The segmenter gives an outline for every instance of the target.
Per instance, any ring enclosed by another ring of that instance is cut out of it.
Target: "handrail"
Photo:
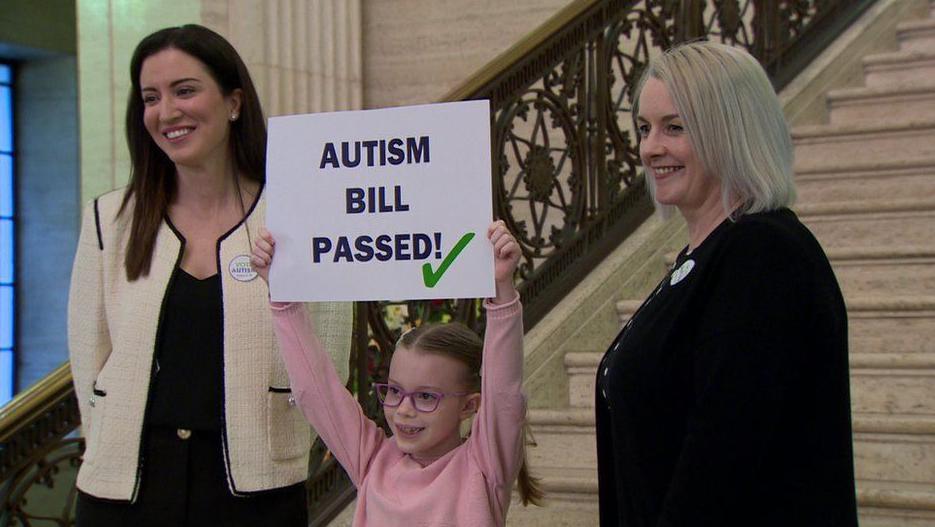
[[[81,439],[66,439],[81,423],[69,365],[67,361],[51,373],[17,396],[0,410],[0,526],[18,522],[27,526],[26,518],[38,519],[42,517],[66,526],[72,514],[71,499],[59,510],[38,515],[26,511],[27,493],[35,486],[53,487],[56,475],[63,469],[76,469],[84,447]],[[73,497],[75,491],[73,480],[65,484],[71,486],[67,496]]]
[[[606,0],[575,0],[562,9],[513,45],[478,70],[454,88],[441,97],[440,102],[451,102],[471,99],[506,71],[516,66],[522,59],[531,55],[533,51],[539,49],[562,29]]]
[[[0,478],[0,482],[7,480],[11,474],[21,469],[33,459],[35,445],[50,441],[59,440],[76,428],[80,422],[69,366],[67,361],[50,374],[19,394],[0,410]]]
[[[67,361],[47,375],[25,390],[19,393],[9,402],[0,409],[0,443],[5,443],[24,426],[45,413],[52,406],[73,391],[71,370]],[[0,464],[0,480],[3,476],[4,465]]]
[[[651,54],[688,38],[708,37],[743,46],[763,62],[777,89],[793,78],[819,51],[875,0],[753,0],[710,3],[703,0],[576,0],[442,97],[444,101],[484,98],[491,99],[492,157],[496,216],[506,220],[520,241],[524,255],[519,278],[528,329],[546,314],[580,279],[651,213],[652,207],[641,175],[629,114],[630,88]],[[55,474],[64,468],[76,469],[84,446],[81,440],[65,438],[81,424],[69,369],[66,363],[0,409],[0,527],[34,516],[22,510],[29,486],[54,484]],[[367,414],[379,421],[382,416],[369,383],[386,375],[395,340],[403,328],[427,321],[456,319],[482,331],[484,322],[478,299],[357,303],[350,379]],[[316,508],[311,525],[324,525],[354,497],[354,489],[340,467],[320,449],[315,450],[308,492]],[[55,521],[68,526],[71,512],[68,506]],[[559,219],[547,215],[560,210]]]

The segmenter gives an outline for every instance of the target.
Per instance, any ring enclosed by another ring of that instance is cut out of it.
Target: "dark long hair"
[[[144,106],[141,93],[140,76],[143,63],[148,57],[167,49],[177,49],[200,61],[219,86],[223,95],[228,96],[239,88],[242,92],[242,101],[239,118],[230,123],[229,150],[235,172],[261,184],[265,181],[266,126],[258,96],[246,66],[232,45],[219,34],[203,26],[191,24],[162,29],[144,38],[135,49],[130,64],[131,89],[128,98],[126,116],[126,135],[132,166],[129,180],[118,215],[122,215],[133,201],[131,229],[125,261],[127,278],[132,281],[149,273],[157,234],[171,200],[177,190],[175,165],[154,141],[146,129],[143,122]]]
[[[465,382],[471,392],[481,391],[481,370],[483,351],[483,343],[476,333],[460,323],[445,323],[443,324],[423,324],[403,334],[396,345],[410,350],[441,355],[455,359],[467,366],[468,376]],[[538,480],[530,474],[525,451],[526,438],[529,434],[529,426],[527,421],[523,426],[524,443],[523,456],[517,482],[521,500],[524,506],[531,504],[541,505],[544,495]]]

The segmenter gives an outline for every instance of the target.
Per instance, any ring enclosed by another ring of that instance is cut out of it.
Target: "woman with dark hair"
[[[674,266],[625,326],[605,354],[596,377],[596,416],[600,517],[601,526],[696,526],[855,527],[857,522],[851,430],[846,312],[842,295],[827,258],[816,239],[789,208],[795,199],[792,143],[781,105],[761,65],[744,50],[713,42],[695,42],[673,48],[650,62],[635,92],[639,95],[633,111],[646,178],[658,205],[678,211],[687,224],[688,244],[678,255]]]
[[[306,487],[311,432],[291,398],[289,381],[272,330],[266,289],[249,264],[252,239],[263,224],[266,130],[258,96],[242,59],[224,38],[205,27],[188,25],[160,30],[144,38],[133,53],[126,125],[132,168],[129,185],[95,199],[86,207],[73,272],[69,303],[69,343],[71,363],[87,446],[78,477],[77,525],[225,525],[307,525]],[[316,304],[316,315],[330,342],[327,349],[346,351],[349,345],[350,311],[345,304]],[[336,359],[336,367],[347,367],[346,355]]]

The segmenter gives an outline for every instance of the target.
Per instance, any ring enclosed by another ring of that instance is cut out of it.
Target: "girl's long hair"
[[[118,215],[123,215],[132,202],[131,230],[124,264],[128,280],[132,281],[149,273],[157,234],[169,205],[177,190],[175,165],[158,146],[145,128],[143,120],[144,106],[141,93],[140,76],[143,64],[148,57],[167,49],[177,49],[200,61],[219,86],[223,95],[227,96],[239,88],[242,92],[242,102],[238,119],[230,123],[229,152],[235,173],[261,184],[265,181],[266,126],[258,96],[246,66],[232,45],[220,35],[203,26],[191,24],[162,29],[144,38],[135,49],[130,64],[131,89],[128,98],[126,116],[126,135],[131,161],[130,179]]]
[[[443,324],[423,324],[403,334],[397,343],[397,347],[401,346],[407,349],[450,357],[467,366],[468,378],[464,381],[471,391],[478,393],[481,389],[481,370],[483,351],[483,343],[476,333],[460,323],[447,323]],[[524,506],[531,504],[541,506],[544,495],[538,478],[533,477],[529,472],[525,447],[528,443],[527,438],[531,436],[528,421],[523,423],[523,457],[517,480],[517,484],[521,500]]]

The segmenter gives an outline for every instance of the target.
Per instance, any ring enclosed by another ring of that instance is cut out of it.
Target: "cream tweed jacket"
[[[124,192],[119,188],[86,205],[72,274],[68,310],[68,331],[71,365],[87,447],[77,480],[78,488],[89,495],[114,500],[135,502],[145,461],[140,446],[154,366],[154,356],[166,290],[181,260],[183,239],[165,220],[158,233],[149,275],[132,282],[127,280],[124,264],[131,215],[129,210],[118,219],[117,214]],[[236,257],[251,254],[249,236],[255,237],[264,223],[266,203],[262,192],[243,222],[218,241],[218,263],[222,283],[224,398],[222,438],[228,483],[233,494],[246,495],[305,481],[312,433],[304,417],[291,400],[288,378],[273,331],[266,284],[259,278],[248,281],[237,280],[231,270]],[[309,304],[309,311],[342,377],[347,377],[353,306],[348,303]]]

